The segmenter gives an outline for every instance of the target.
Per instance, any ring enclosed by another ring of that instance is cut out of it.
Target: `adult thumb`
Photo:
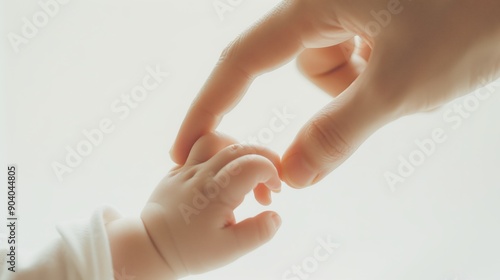
[[[299,188],[311,185],[319,181],[343,162],[376,130],[395,118],[397,108],[391,107],[394,102],[387,102],[387,94],[380,94],[381,88],[372,87],[361,75],[353,84],[309,120],[299,132],[290,146],[282,157],[283,177],[287,184],[295,188]]]

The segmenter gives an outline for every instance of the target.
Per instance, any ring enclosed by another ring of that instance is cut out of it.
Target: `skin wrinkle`
[[[167,266],[171,267],[172,272],[177,276],[177,279],[179,277],[178,273],[175,269],[170,266],[170,263],[164,255],[159,248],[158,244],[152,236],[150,231],[144,220],[145,219],[141,217],[142,222],[143,221],[147,234],[155,248],[158,252]],[[156,202],[148,202],[144,209],[146,209],[148,206],[154,209],[159,208],[161,214],[159,215],[165,217],[165,214],[163,210],[162,211],[162,206]],[[178,249],[176,245],[176,241],[172,239],[170,239],[170,240],[169,244],[173,244],[173,252],[174,251],[178,253],[175,255],[180,255]],[[187,267],[185,265],[183,259],[182,261],[182,256],[179,256],[180,262],[180,263],[183,267],[184,271],[188,271]],[[164,237],[166,238],[171,238],[171,235],[172,237],[171,231],[167,224],[167,232],[171,233]],[[169,250],[172,249],[172,248],[169,248]]]
[[[342,133],[339,128],[335,123],[337,123],[327,115],[323,115],[324,119],[319,118],[312,121],[310,127],[310,137],[316,140],[312,141],[319,143],[325,152],[322,156],[323,156],[326,162],[332,161],[349,154],[352,152],[352,147],[348,144],[349,142],[344,140]],[[321,123],[325,121],[329,122],[328,128]]]

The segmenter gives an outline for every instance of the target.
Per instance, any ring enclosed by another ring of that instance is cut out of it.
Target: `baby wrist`
[[[133,278],[135,279],[148,280],[158,279],[173,280],[177,278],[168,265],[161,256],[152,242],[141,219],[135,218],[123,218],[111,222],[106,225],[113,263],[113,269],[115,280]]]

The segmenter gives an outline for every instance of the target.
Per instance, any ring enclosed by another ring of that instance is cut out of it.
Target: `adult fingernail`
[[[295,154],[286,159],[283,166],[285,178],[289,185],[295,188],[300,188],[308,186],[312,184],[315,180],[318,174],[306,161],[300,154]]]

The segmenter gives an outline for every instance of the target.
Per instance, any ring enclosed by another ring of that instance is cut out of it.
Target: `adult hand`
[[[387,123],[404,115],[435,108],[450,100],[468,93],[480,85],[494,80],[500,76],[500,1],[490,0],[422,1],[418,0],[289,0],[281,3],[266,16],[237,38],[224,50],[217,65],[186,116],[171,152],[172,160],[183,164],[197,139],[216,128],[224,114],[237,104],[253,80],[262,73],[273,69],[296,57],[302,72],[317,85],[335,98],[321,110],[303,127],[282,157],[282,177],[292,187],[301,187],[317,182],[351,155],[364,140],[376,130]],[[362,38],[362,44],[353,44],[355,34]]]

